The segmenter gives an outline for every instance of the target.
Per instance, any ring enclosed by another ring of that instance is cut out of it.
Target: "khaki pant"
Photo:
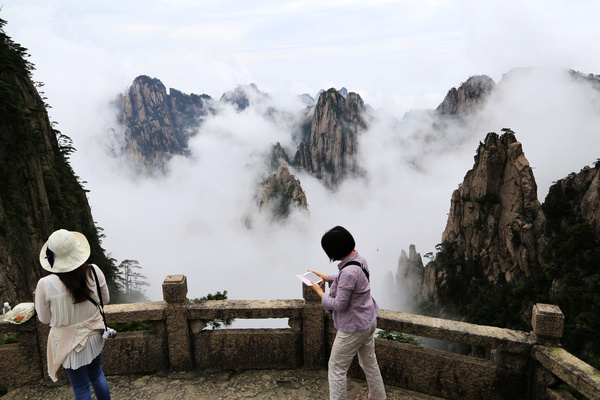
[[[363,331],[348,333],[338,331],[332,348],[328,366],[328,376],[330,396],[330,400],[347,400],[347,371],[355,355],[358,354],[359,363],[365,374],[372,400],[386,400],[386,395],[384,385],[378,365],[375,353],[374,335],[376,328],[376,321],[370,328]]]

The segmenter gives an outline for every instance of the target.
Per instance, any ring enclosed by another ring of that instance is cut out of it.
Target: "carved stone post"
[[[563,335],[564,319],[564,315],[558,306],[554,305],[538,303],[533,306],[531,325],[532,323],[534,337],[537,345],[555,347],[560,345],[559,340]],[[548,398],[547,391],[549,387],[555,385],[559,382],[556,376],[545,368],[539,362],[535,362],[533,371],[531,391],[533,398]]]
[[[322,369],[325,365],[325,336],[324,311],[322,306],[320,297],[314,292],[312,288],[302,284],[303,290],[303,297],[305,301],[303,312],[303,324],[304,368],[311,369]]]
[[[163,282],[163,298],[167,302],[166,313],[166,323],[168,339],[169,355],[171,369],[175,371],[188,371],[193,369],[193,366],[187,316],[187,278],[183,275],[168,275]]]
[[[531,322],[536,341],[539,344],[554,346],[559,346],[559,339],[563,336],[564,320],[564,315],[558,306],[554,305],[537,303],[539,304],[534,305],[532,312],[532,320]]]

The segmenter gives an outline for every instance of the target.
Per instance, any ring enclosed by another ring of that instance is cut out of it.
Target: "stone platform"
[[[317,399],[328,400],[327,372],[323,370],[301,370],[263,370],[206,372],[160,373],[149,375],[123,375],[107,377],[111,390],[112,400],[200,400],[240,400],[244,399],[267,400],[295,399],[300,400]],[[56,383],[45,382],[14,389],[0,399],[5,400],[31,400],[36,399],[73,400],[73,391],[66,381],[60,381]],[[441,400],[438,398],[424,395],[385,385],[389,400]],[[348,383],[348,400],[367,399],[367,386],[365,381],[349,378]]]

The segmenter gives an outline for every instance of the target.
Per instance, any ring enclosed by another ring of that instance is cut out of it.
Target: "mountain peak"
[[[441,304],[450,299],[460,299],[470,285],[478,285],[478,291],[484,295],[486,290],[493,290],[475,283],[480,281],[496,285],[507,283],[514,285],[535,277],[542,267],[542,250],[545,244],[546,219],[537,196],[537,188],[533,172],[513,131],[505,128],[502,136],[490,131],[478,148],[473,168],[467,172],[463,182],[453,194],[447,225],[442,236],[442,255],[437,259],[452,260],[448,265],[438,266],[438,273],[426,275],[426,280],[438,279],[440,283],[424,282],[424,298],[432,296]]]
[[[489,77],[485,75],[477,75],[471,77],[466,81],[457,89],[454,87],[449,90],[443,101],[435,111],[441,115],[462,117],[470,113],[480,106],[484,102],[495,86],[494,81]]]

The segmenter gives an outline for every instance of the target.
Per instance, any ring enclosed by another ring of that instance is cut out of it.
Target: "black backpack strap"
[[[360,267],[364,273],[368,281],[370,281],[370,275],[366,268],[362,264],[358,262],[353,260],[354,261],[350,261],[344,265],[341,269],[342,270],[346,267],[350,265],[355,265]]]
[[[106,330],[108,329],[107,325],[104,311],[103,307],[103,303],[101,290],[97,274],[93,265],[90,265],[96,284],[98,297],[99,297],[100,304],[97,303],[94,299],[90,297],[89,300],[91,302],[98,308],[102,316],[105,327],[105,331]]]

